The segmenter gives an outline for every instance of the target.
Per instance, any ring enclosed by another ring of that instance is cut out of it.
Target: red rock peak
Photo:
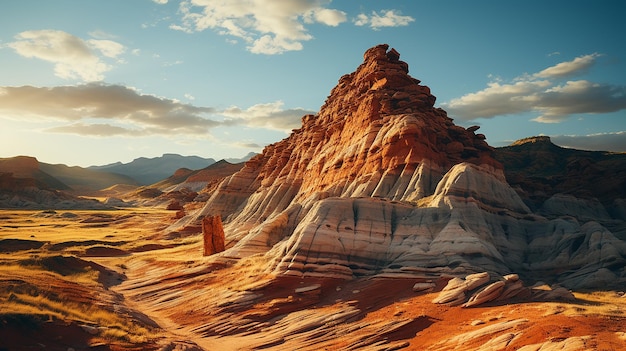
[[[265,218],[273,212],[282,210],[293,201],[300,202],[312,195],[352,197],[385,197],[398,200],[414,200],[433,194],[437,183],[453,165],[463,162],[501,167],[491,155],[493,150],[485,141],[484,135],[475,133],[478,127],[463,128],[454,124],[443,109],[433,107],[436,98],[430,93],[430,89],[408,74],[408,64],[400,60],[399,52],[384,44],[368,49],[364,55],[364,61],[354,72],[341,77],[317,115],[303,116],[301,128],[296,130],[287,138],[266,147],[263,152],[246,163],[245,167],[230,180],[224,183],[206,207],[206,214],[219,212],[226,216],[236,210],[253,192],[255,197],[268,197],[268,203],[251,213],[241,212],[238,217],[247,223]]]

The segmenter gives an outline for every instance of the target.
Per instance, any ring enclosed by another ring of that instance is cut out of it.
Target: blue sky
[[[0,157],[31,155],[43,162],[88,166],[172,153],[216,158],[241,157],[282,139],[299,126],[302,115],[317,112],[340,77],[357,69],[365,49],[384,42],[395,48],[409,65],[411,75],[430,87],[440,106],[461,126],[479,125],[492,146],[503,146],[523,137],[548,134],[556,144],[568,147],[626,152],[626,47],[624,43],[626,3],[622,1],[432,1],[410,0],[383,1],[261,0],[131,0],[64,0],[46,1],[22,0],[0,2]]]

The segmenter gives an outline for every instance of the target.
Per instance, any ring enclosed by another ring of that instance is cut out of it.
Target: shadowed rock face
[[[624,226],[613,223],[610,230],[604,224],[611,217],[591,218],[574,213],[561,213],[569,208],[587,209],[574,198],[575,207],[564,204],[570,198],[560,198],[546,205],[545,211],[560,212],[548,218],[531,210],[507,182],[501,164],[493,158],[493,150],[476,131],[478,127],[463,128],[455,125],[444,110],[434,107],[435,98],[427,87],[408,75],[408,64],[399,60],[399,53],[385,44],[366,50],[363,62],[355,72],[341,77],[317,115],[303,116],[301,128],[293,131],[288,138],[266,147],[263,153],[253,158],[238,172],[222,181],[200,212],[181,220],[172,229],[181,228],[206,215],[220,215],[224,221],[227,249],[223,255],[241,257],[264,252],[273,262],[268,269],[278,274],[348,278],[374,274],[390,276],[458,274],[488,272],[498,276],[520,272],[525,278],[557,281],[572,287],[591,287],[611,280],[615,284],[626,283]]]
[[[545,214],[549,216],[555,204],[564,193],[583,199],[587,206],[592,205],[596,210],[609,212],[612,216],[626,219],[626,214],[623,202],[626,192],[626,153],[616,153],[570,149],[557,146],[546,136],[524,138],[515,142],[509,146],[495,149],[495,158],[505,166],[505,174],[509,183],[517,190],[526,203],[535,208],[546,207],[545,201],[552,197],[557,196],[549,205]]]

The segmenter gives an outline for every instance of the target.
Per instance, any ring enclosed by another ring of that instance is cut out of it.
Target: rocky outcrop
[[[549,287],[545,285],[538,285],[530,287],[525,287],[517,274],[511,274],[504,276],[501,280],[491,281],[491,276],[485,272],[466,276],[465,279],[457,277],[450,279],[438,295],[432,302],[439,304],[444,304],[452,306],[462,305],[464,307],[474,307],[487,303],[497,301],[508,301],[515,298],[519,299],[537,301],[570,301],[576,299],[569,290],[559,286]]]
[[[572,195],[560,194],[560,193],[552,196],[544,202],[538,212],[547,217],[553,217],[572,216],[586,221],[593,220],[607,221],[611,219],[611,217],[602,204],[596,199],[584,199],[578,198]]]
[[[220,216],[208,216],[202,219],[202,227],[204,247],[204,256],[209,256],[221,252],[225,251],[225,243],[223,227]]]
[[[559,196],[541,206],[510,186],[501,164],[493,156],[494,151],[485,141],[484,135],[476,134],[478,127],[463,128],[455,125],[442,109],[434,107],[435,98],[427,87],[408,75],[408,64],[399,60],[399,53],[383,44],[365,51],[363,62],[355,72],[341,77],[317,115],[303,116],[302,126],[285,139],[266,147],[262,153],[249,160],[240,171],[224,179],[210,194],[203,209],[178,221],[170,230],[194,227],[198,219],[208,215],[222,217],[227,240],[233,245],[221,255],[236,258],[265,254],[271,263],[266,270],[281,275],[347,278],[372,275],[391,277],[418,276],[432,278],[443,274],[461,276],[485,272],[496,278],[515,272],[531,280],[547,280],[570,287],[590,287],[613,278],[612,285],[626,284],[624,235],[623,222],[612,222],[614,218],[598,204],[578,201],[579,197]],[[507,293],[508,286],[497,282],[477,298]]]
[[[294,200],[300,203],[311,197],[340,196],[344,197],[373,196],[390,198],[396,200],[415,200],[432,194],[443,173],[453,165],[462,162],[500,166],[491,156],[492,149],[480,134],[455,125],[443,110],[433,107],[435,97],[430,94],[430,89],[408,75],[408,64],[397,59],[397,55],[387,53],[388,45],[379,45],[364,53],[364,61],[355,72],[342,77],[317,115],[304,115],[302,128],[293,131],[289,138],[268,146],[263,152],[247,162],[243,170],[221,185],[220,196],[207,204],[207,211],[219,212],[225,217],[236,214],[246,222],[267,218],[269,214],[283,211]],[[253,192],[259,193],[247,203],[264,197],[265,205],[251,213],[235,214]],[[215,202],[237,193],[228,206]]]

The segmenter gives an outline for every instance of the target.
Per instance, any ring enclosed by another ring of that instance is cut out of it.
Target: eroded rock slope
[[[355,72],[341,77],[317,115],[303,116],[301,128],[293,131],[288,138],[266,147],[263,153],[249,160],[242,169],[219,184],[202,210],[180,220],[170,230],[193,226],[204,216],[220,215],[224,223],[227,250],[219,255],[229,257],[245,257],[255,254],[265,254],[271,263],[266,271],[281,275],[351,278],[370,275],[435,277],[444,274],[464,275],[488,271],[494,277],[517,273],[526,279],[554,282],[573,288],[626,286],[626,248],[624,219],[607,216],[594,217],[582,210],[593,200],[577,198],[573,193],[544,202],[544,211],[550,210],[550,217],[525,203],[507,181],[502,166],[493,156],[494,151],[475,127],[465,128],[455,125],[443,110],[434,106],[435,98],[427,87],[408,74],[408,65],[399,59],[400,53],[384,44],[366,50],[363,62]]]

